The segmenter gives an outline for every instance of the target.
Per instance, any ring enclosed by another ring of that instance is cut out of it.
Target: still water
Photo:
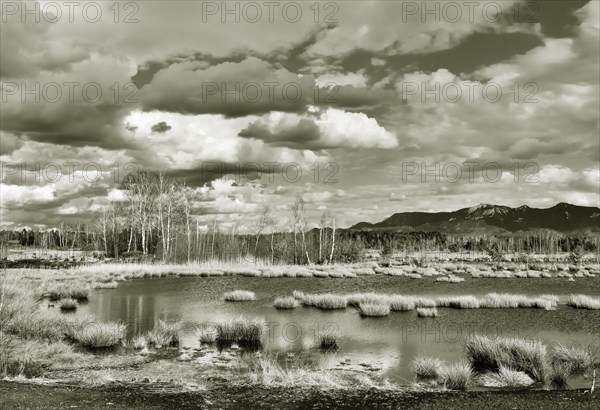
[[[198,345],[194,332],[197,327],[244,316],[264,318],[269,326],[265,350],[285,356],[290,354],[316,356],[323,367],[334,367],[343,362],[382,369],[388,378],[397,383],[406,383],[415,380],[409,364],[417,355],[430,355],[453,363],[464,358],[464,340],[472,334],[540,339],[549,347],[559,343],[598,348],[600,331],[600,311],[574,309],[561,304],[555,312],[538,309],[458,309],[438,308],[439,315],[435,318],[418,318],[415,312],[392,312],[389,316],[380,318],[362,318],[354,308],[332,311],[301,307],[291,310],[276,310],[271,306],[275,297],[291,295],[293,290],[315,293],[333,292],[338,293],[369,292],[415,294],[434,296],[472,294],[478,296],[494,291],[535,295],[549,292],[560,296],[562,303],[572,292],[598,296],[598,280],[590,277],[586,286],[559,279],[469,279],[459,284],[440,283],[428,278],[419,280],[379,275],[354,278],[251,278],[238,276],[137,279],[122,283],[115,289],[93,291],[88,302],[78,308],[76,316],[92,316],[99,321],[120,321],[127,324],[129,337],[149,331],[158,319],[184,322],[183,346]],[[335,355],[322,353],[314,347],[319,334],[336,334],[341,348]],[[256,292],[256,300],[247,302],[224,302],[223,293],[236,289],[250,290]]]

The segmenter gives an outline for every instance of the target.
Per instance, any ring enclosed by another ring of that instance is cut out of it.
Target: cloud
[[[316,115],[309,117],[279,113],[272,113],[253,123],[241,132],[240,136],[247,138],[260,139],[266,142],[293,147],[314,149],[326,148],[395,148],[398,144],[396,137],[378,124],[376,120],[362,113],[354,113],[332,108],[324,110],[318,110]]]
[[[151,127],[151,131],[154,133],[159,133],[163,134],[170,130],[172,127],[165,122],[163,121],[160,122],[155,124]]]

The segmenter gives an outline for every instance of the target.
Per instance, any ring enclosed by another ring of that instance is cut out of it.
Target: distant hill
[[[454,233],[477,233],[488,234],[549,229],[565,233],[600,232],[600,208],[579,206],[566,203],[560,203],[550,208],[542,209],[525,206],[514,208],[499,205],[481,204],[473,207],[460,209],[456,211],[431,213],[427,212],[409,212],[397,213],[378,223],[361,222],[349,228],[351,230],[366,230],[431,231]]]

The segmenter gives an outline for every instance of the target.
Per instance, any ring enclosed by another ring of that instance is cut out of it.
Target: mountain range
[[[562,202],[550,208],[543,209],[530,207],[525,205],[515,208],[497,205],[483,204],[468,208],[464,208],[451,212],[407,212],[397,213],[378,223],[361,222],[349,228],[351,230],[384,230],[407,231],[431,231],[453,233],[475,233],[488,234],[549,229],[564,233],[600,232],[600,208],[579,206]]]

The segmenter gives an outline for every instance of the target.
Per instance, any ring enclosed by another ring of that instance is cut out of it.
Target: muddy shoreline
[[[50,386],[0,381],[0,393],[3,408],[12,409],[99,408],[172,408],[235,409],[257,408],[266,409],[360,409],[479,409],[486,408],[509,409],[600,409],[600,396],[597,391],[593,396],[582,390],[548,391],[524,390],[520,391],[424,392],[410,392],[398,390],[360,389],[336,389],[234,386],[230,385],[214,386],[201,391],[189,392],[177,392],[161,391],[160,386],[150,384],[146,387],[121,385],[87,388],[68,386]]]

